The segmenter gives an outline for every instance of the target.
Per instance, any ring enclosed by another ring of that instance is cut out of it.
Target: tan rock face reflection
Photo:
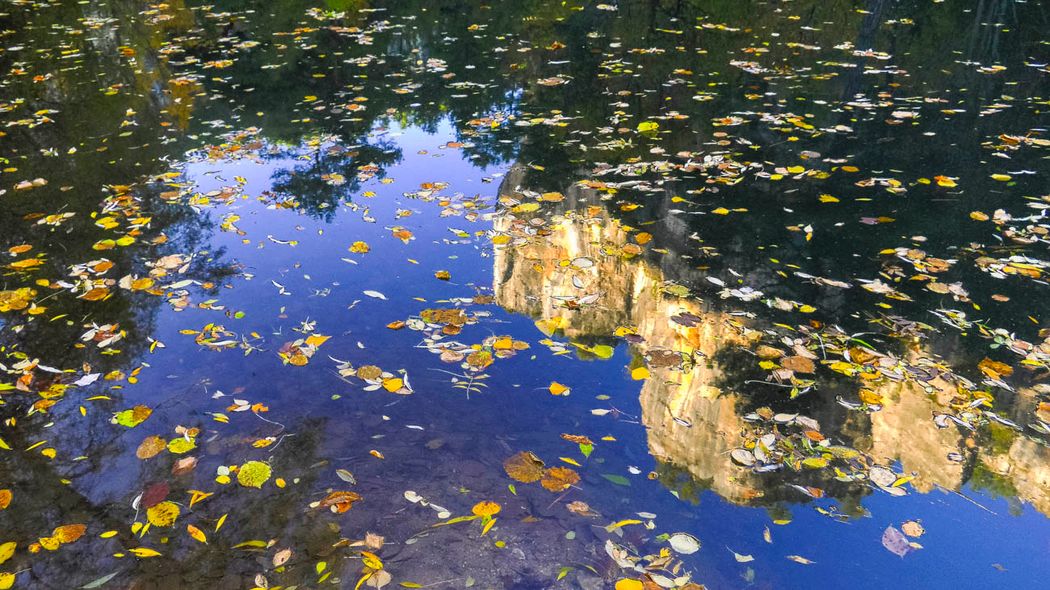
[[[728,453],[742,444],[748,424],[742,417],[754,408],[747,396],[764,384],[745,385],[738,368],[726,366],[723,353],[748,349],[757,333],[742,324],[742,319],[692,300],[665,295],[663,288],[672,278],[643,256],[625,256],[622,249],[631,237],[592,191],[575,185],[565,191],[565,200],[557,206],[565,213],[542,227],[530,242],[497,249],[494,259],[494,288],[497,302],[508,310],[540,319],[562,318],[564,335],[571,340],[608,338],[620,327],[629,326],[645,341],[631,346],[638,356],[661,350],[679,351],[692,360],[684,369],[658,368],[641,386],[640,403],[650,454],[664,467],[689,476],[698,487],[710,489],[732,503],[752,505],[770,504],[780,499],[801,500],[801,496],[786,491],[782,475],[754,474],[733,464]],[[852,445],[883,463],[901,462],[904,473],[914,474],[913,487],[921,493],[959,490],[968,482],[993,494],[1015,498],[1050,516],[1050,449],[1005,427],[992,426],[992,441],[983,434],[968,436],[955,427],[937,429],[932,422],[933,413],[945,412],[956,393],[953,385],[937,377],[929,382],[888,382],[874,389],[886,402],[881,411],[868,414],[847,411],[834,401],[842,386],[821,382],[808,415],[819,421],[825,434]],[[570,300],[589,294],[601,294],[596,304],[575,309]],[[686,312],[702,319],[691,328],[676,323],[671,318]],[[594,265],[580,270],[564,263],[582,257],[593,261]],[[501,189],[510,194],[521,178],[511,173]],[[499,218],[495,230],[506,231],[518,220]],[[1022,390],[1016,403],[1023,405],[1028,397]],[[916,349],[913,360],[926,352]]]

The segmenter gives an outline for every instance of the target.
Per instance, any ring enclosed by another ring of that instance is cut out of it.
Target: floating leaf
[[[504,461],[503,465],[506,472],[509,476],[517,481],[524,483],[531,483],[540,480],[544,475],[544,462],[534,454],[528,451],[521,451]]]
[[[207,538],[204,532],[200,529],[192,524],[187,524],[187,533],[194,539],[201,543],[207,544]]]
[[[117,571],[98,578],[80,587],[83,590],[91,590],[102,587],[108,582],[117,576],[121,572]]]
[[[501,508],[499,504],[491,501],[481,501],[474,505],[472,509],[472,513],[477,516],[486,517],[490,517],[500,512]]]
[[[899,530],[892,526],[888,526],[884,531],[882,538],[882,545],[891,552],[901,557],[903,557],[913,550],[913,548],[903,533]]]
[[[147,508],[147,520],[151,525],[159,527],[169,527],[173,525],[180,513],[180,507],[173,502],[168,501],[164,501]]]
[[[287,563],[290,558],[292,554],[292,550],[290,548],[286,548],[276,552],[272,560],[273,566],[276,567],[280,567]]]
[[[136,456],[140,459],[144,460],[149,459],[159,454],[167,448],[167,442],[159,436],[151,436],[143,440],[138,447],[136,451]]]
[[[925,532],[924,527],[919,523],[915,521],[907,521],[901,525],[901,529],[904,534],[911,537],[921,537]]]
[[[687,533],[681,532],[672,534],[668,538],[668,542],[675,551],[681,554],[690,554],[695,553],[700,550],[701,544],[699,539]]]
[[[52,538],[56,539],[61,544],[66,544],[73,543],[80,539],[86,531],[86,525],[82,524],[73,524],[60,526],[54,529],[52,533]]]
[[[113,423],[121,425],[130,428],[137,426],[150,417],[152,413],[152,409],[143,405],[137,405],[132,408],[116,413],[113,418]]]
[[[11,541],[0,544],[0,565],[1,565],[13,556],[17,547],[17,543],[13,541]]]
[[[543,474],[541,482],[542,487],[552,492],[560,492],[579,482],[579,475],[571,469],[563,467],[553,467],[546,470]]]
[[[361,500],[363,498],[358,494],[351,491],[333,491],[318,504],[321,509],[329,508],[336,513],[343,513],[352,508],[353,503]]]
[[[249,461],[242,465],[238,471],[237,476],[237,481],[241,486],[255,488],[261,488],[264,483],[269,480],[272,474],[271,468],[267,463],[259,461]]]
[[[167,449],[174,454],[184,454],[196,448],[195,438],[179,437],[173,439],[167,443]]]

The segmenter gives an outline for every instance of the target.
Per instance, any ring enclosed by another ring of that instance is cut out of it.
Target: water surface
[[[1050,309],[1048,305],[1048,12],[1034,1],[555,2],[178,1],[150,4],[111,0],[96,2],[7,2],[0,6],[0,233],[4,270],[0,294],[0,588],[689,588],[884,588],[920,582],[931,588],[1037,588],[1050,572]]]

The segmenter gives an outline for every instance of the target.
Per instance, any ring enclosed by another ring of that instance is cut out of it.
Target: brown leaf
[[[541,484],[547,490],[553,492],[560,492],[566,490],[572,485],[580,481],[579,475],[574,471],[568,468],[562,467],[554,467],[548,469],[544,472]]]
[[[53,530],[52,537],[62,544],[73,543],[83,536],[86,531],[86,525],[82,524],[71,524],[57,527]]]
[[[530,483],[540,480],[544,475],[543,469],[544,465],[543,461],[530,451],[521,451],[504,461],[503,465],[506,472],[511,478],[523,483]]]
[[[990,359],[986,357],[979,363],[978,367],[987,377],[994,379],[999,379],[1010,376],[1013,372],[1013,368],[1007,364]]]
[[[815,365],[813,361],[807,358],[800,356],[792,356],[781,359],[781,366],[786,369],[799,373],[813,373],[815,370]]]
[[[198,461],[197,457],[185,457],[177,460],[172,467],[172,474],[176,476],[182,475],[191,472],[196,466]]]
[[[561,436],[565,440],[579,444],[589,445],[593,445],[593,441],[586,436],[582,435],[578,435],[568,434],[563,433]]]
[[[347,511],[352,507],[353,503],[362,499],[360,495],[351,491],[332,491],[325,499],[320,502],[320,508],[332,508],[335,513],[343,513]]]
[[[919,523],[915,521],[908,521],[902,524],[901,529],[904,534],[911,537],[919,537],[926,532],[925,531],[924,527]]]
[[[167,443],[164,439],[158,436],[151,436],[142,441],[136,451],[136,456],[140,459],[144,460],[149,459],[157,455],[167,448]]]

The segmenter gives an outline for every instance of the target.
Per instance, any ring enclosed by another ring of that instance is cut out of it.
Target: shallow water
[[[1047,304],[1048,12],[1038,2],[505,2],[173,2],[9,2],[0,6],[0,192],[4,280],[0,288],[0,588],[692,588],[882,588],[918,582],[933,588],[1037,588],[1050,572],[1050,308]]]

